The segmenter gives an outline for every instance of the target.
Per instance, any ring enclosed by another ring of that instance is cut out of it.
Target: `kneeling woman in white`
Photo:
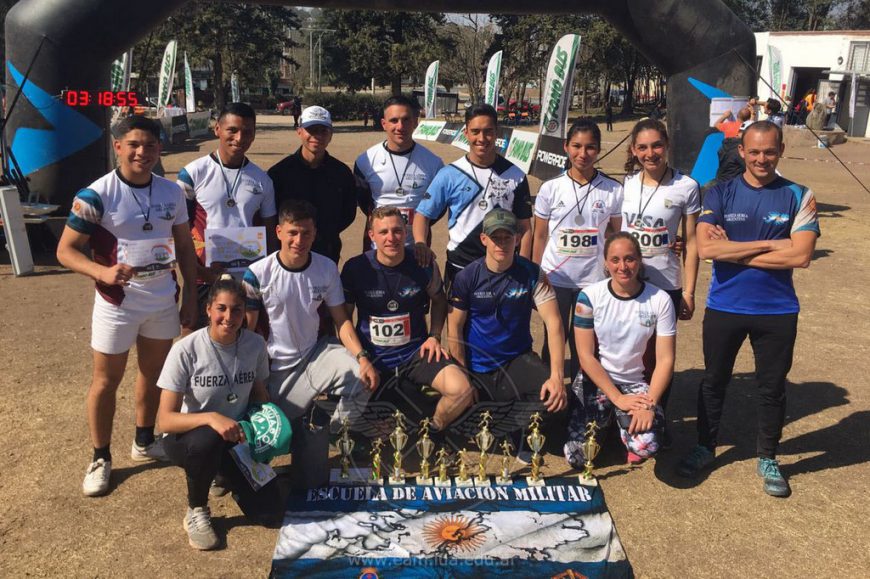
[[[628,451],[628,462],[637,463],[654,455],[659,447],[659,437],[665,420],[660,401],[672,377],[674,365],[675,315],[673,304],[667,293],[643,280],[643,267],[639,243],[630,233],[621,232],[609,237],[604,246],[605,269],[610,278],[587,287],[578,296],[574,316],[575,338],[582,369],[574,384],[574,393],[583,399],[574,408],[569,423],[568,440],[565,445],[566,459],[576,468],[580,468],[585,460],[582,450],[587,423],[595,421],[603,430],[616,415],[622,441]],[[656,363],[649,384],[645,382],[643,356],[652,339],[655,343]],[[583,396],[582,382],[589,379],[597,388],[587,388],[587,394]],[[599,355],[596,359],[596,340]]]
[[[191,546],[201,550],[215,549],[220,543],[212,528],[208,500],[210,485],[218,473],[237,494],[240,506],[245,510],[245,504],[254,500],[260,502],[278,496],[275,481],[262,488],[253,499],[254,492],[229,455],[228,450],[240,442],[245,442],[243,430],[238,422],[251,403],[269,401],[265,385],[269,372],[265,341],[261,336],[242,328],[245,312],[245,296],[240,284],[225,274],[210,290],[206,310],[210,325],[194,332],[173,345],[157,383],[162,390],[157,419],[160,431],[168,433],[164,440],[165,449],[171,461],[185,470],[187,482],[188,507],[184,522]]]

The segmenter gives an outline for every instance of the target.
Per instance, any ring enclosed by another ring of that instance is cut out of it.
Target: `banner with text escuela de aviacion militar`
[[[512,486],[474,487],[400,486],[331,486],[291,494],[273,557],[271,577],[303,577],[307,579],[341,577],[435,577],[439,578],[526,577],[632,577],[633,573],[605,503],[600,487],[579,485],[577,478],[550,478],[544,487],[528,487],[524,480],[516,480]]]
[[[579,51],[581,36],[574,34],[564,35],[556,44],[549,61],[544,89],[541,112],[541,119],[539,132],[542,136],[565,137],[568,114],[573,94],[574,73],[577,55]]]
[[[494,107],[498,106],[499,87],[502,61],[503,51],[498,51],[490,58],[487,69],[485,83],[484,102]]]

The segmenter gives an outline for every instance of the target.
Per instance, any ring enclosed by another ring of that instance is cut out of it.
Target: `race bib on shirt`
[[[669,234],[666,226],[656,227],[638,227],[634,225],[629,225],[629,231],[639,242],[641,249],[642,257],[649,257],[664,254],[669,251]]]
[[[405,313],[384,317],[369,316],[369,326],[371,342],[378,346],[401,346],[409,343],[411,330],[410,323],[410,314]]]
[[[587,256],[596,255],[598,247],[598,228],[587,229],[569,228],[562,228],[558,230],[556,237],[556,253],[560,255],[571,257]]]

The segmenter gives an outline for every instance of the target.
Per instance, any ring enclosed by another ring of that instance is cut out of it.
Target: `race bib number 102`
[[[410,324],[410,315],[406,313],[385,317],[380,317],[370,316],[369,323],[370,334],[372,343],[378,346],[401,346],[409,343],[411,331]]]

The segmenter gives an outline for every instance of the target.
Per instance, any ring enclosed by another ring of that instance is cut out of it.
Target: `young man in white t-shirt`
[[[249,228],[261,225],[265,227],[268,250],[276,249],[275,227],[278,223],[273,182],[264,171],[245,156],[254,141],[256,132],[256,117],[254,109],[244,103],[230,103],[221,110],[214,131],[219,140],[217,150],[186,165],[178,174],[178,181],[187,198],[191,229],[198,261],[197,286],[201,310],[198,325],[205,325],[205,304],[209,289],[225,270],[221,265],[207,265],[206,244],[206,231],[216,232],[226,228]]]
[[[417,102],[403,95],[389,97],[384,103],[381,123],[386,135],[385,141],[372,146],[358,157],[354,166],[354,173],[360,188],[359,197],[360,208],[368,216],[375,207],[394,206],[398,207],[408,227],[408,244],[413,246],[414,240],[411,231],[417,207],[435,176],[444,165],[440,157],[414,141],[413,134],[419,119],[419,106]],[[371,242],[366,234],[363,243],[364,251],[371,248]]]
[[[155,121],[141,117],[129,117],[118,124],[113,145],[120,167],[80,191],[74,199],[70,215],[58,245],[57,256],[60,264],[97,281],[91,343],[94,353],[94,373],[87,400],[88,421],[94,452],[83,483],[83,493],[90,497],[108,492],[112,461],[110,447],[117,389],[124,375],[130,347],[137,345],[138,371],[135,388],[136,412],[136,437],[130,454],[133,461],[166,460],[162,447],[154,437],[154,426],[159,397],[156,381],[174,338],[179,335],[179,323],[188,328],[196,318],[197,298],[194,284],[196,265],[183,194],[176,184],[151,173],[160,156],[160,127]],[[171,267],[177,262],[184,280],[180,320],[175,298],[178,287]],[[89,243],[92,256],[83,253]]]
[[[243,276],[243,284],[248,297],[247,320],[248,328],[256,328],[261,313],[267,317],[269,329],[267,345],[271,361],[271,371],[268,388],[271,400],[278,405],[291,421],[301,418],[309,412],[314,399],[323,394],[338,395],[340,400],[331,420],[331,430],[336,433],[345,417],[352,424],[359,418],[371,394],[378,387],[379,377],[348,316],[338,269],[332,260],[310,250],[316,235],[316,210],[308,201],[292,200],[282,204],[277,229],[280,250],[251,265]],[[324,303],[336,325],[338,339],[327,336],[317,339],[320,320],[317,310]],[[294,426],[293,452],[298,454],[305,442],[308,426]],[[326,463],[313,465],[306,461],[305,468],[320,472]],[[309,455],[314,460],[320,460],[320,456]],[[322,455],[323,462],[327,457],[325,451]]]

